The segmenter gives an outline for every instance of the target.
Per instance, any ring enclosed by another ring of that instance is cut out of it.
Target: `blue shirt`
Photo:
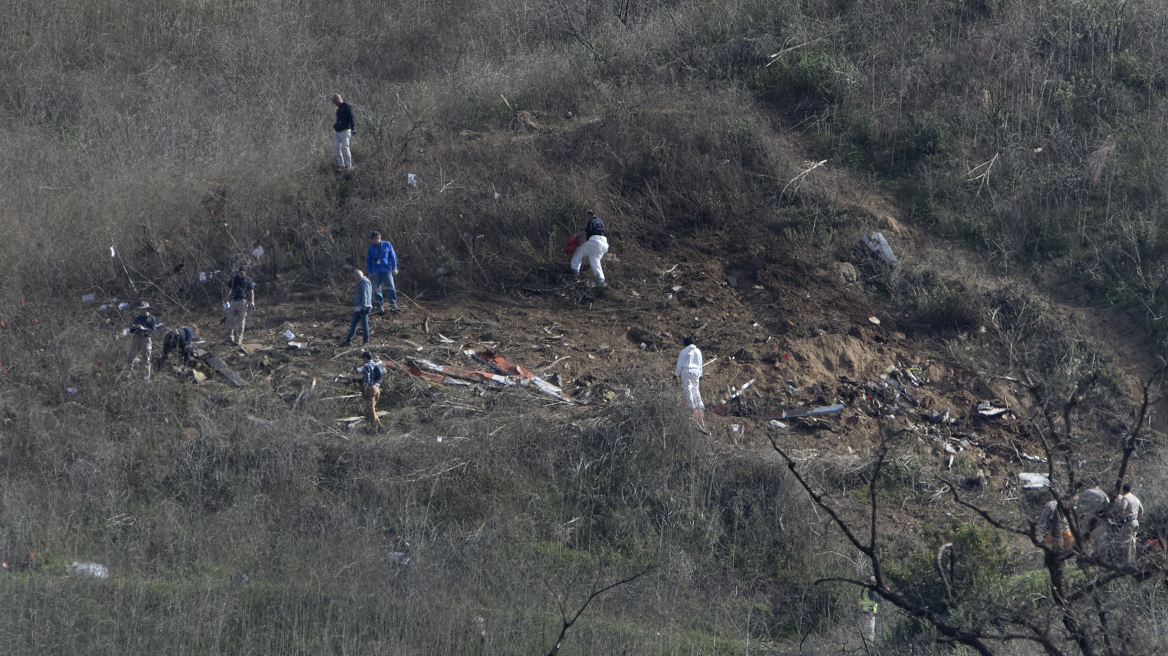
[[[353,299],[353,305],[358,308],[372,306],[372,285],[369,277],[362,277],[357,286]]]
[[[382,371],[377,361],[369,361],[357,370],[362,374],[363,385],[379,385],[382,377]]]
[[[377,273],[391,272],[397,268],[396,254],[392,246],[388,241],[383,240],[378,244],[370,244],[367,253],[366,269],[368,273],[379,272]]]
[[[135,318],[132,326],[136,329],[132,331],[135,335],[143,336],[152,336],[155,331],[157,321],[155,316],[148,314],[146,315],[140,315]]]

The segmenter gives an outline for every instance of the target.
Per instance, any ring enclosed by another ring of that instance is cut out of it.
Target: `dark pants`
[[[194,353],[189,340],[185,338],[185,335],[177,330],[170,330],[164,335],[163,351],[159,366],[164,366],[171,352],[177,350],[182,357],[184,364],[189,364]]]
[[[368,314],[364,309],[360,309],[354,311],[349,330],[347,340],[351,340],[355,333],[358,324],[360,324],[365,342],[367,343],[369,339],[369,323]]]

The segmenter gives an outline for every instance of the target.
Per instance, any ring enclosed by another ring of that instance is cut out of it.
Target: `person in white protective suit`
[[[704,418],[704,405],[700,393],[700,379],[702,375],[703,363],[703,356],[691,336],[684,339],[685,348],[680,352],[674,374],[675,381],[679,382],[683,389],[686,406],[692,409],[692,417],[694,421],[701,423]]]
[[[603,221],[590,210],[587,213],[588,220],[584,232],[586,241],[578,246],[571,260],[571,267],[575,275],[579,276],[583,260],[587,256],[593,274],[597,280],[597,285],[601,287],[607,287],[601,263],[602,259],[609,249]]]

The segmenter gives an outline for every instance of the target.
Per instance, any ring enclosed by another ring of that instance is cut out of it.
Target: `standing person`
[[[234,344],[242,344],[246,320],[249,310],[255,308],[255,282],[247,275],[249,270],[245,267],[240,267],[235,275],[230,279],[228,289],[227,311],[225,320],[227,329],[227,339]]]
[[[379,232],[375,231],[371,233],[371,243],[367,251],[367,269],[373,292],[373,300],[378,315],[384,315],[385,311],[384,304],[385,299],[381,289],[383,284],[388,287],[387,295],[389,303],[389,309],[392,314],[398,312],[397,297],[394,276],[398,274],[396,254],[390,242],[383,241]]]
[[[1121,490],[1121,494],[1117,496],[1112,507],[1112,513],[1116,526],[1118,542],[1118,557],[1122,564],[1129,567],[1134,565],[1136,552],[1136,536],[1143,513],[1142,503],[1131,491],[1131,484],[1123,483]]]
[[[132,340],[131,350],[127,359],[129,371],[133,370],[135,358],[140,352],[145,363],[146,371],[145,380],[149,381],[151,377],[151,365],[152,337],[157,327],[157,319],[150,312],[150,305],[146,301],[139,304],[139,314],[134,320],[130,329]]]
[[[189,364],[194,354],[192,345],[198,336],[198,329],[193,325],[167,331],[164,337],[163,352],[160,361],[160,367],[164,366],[171,352],[176,351],[181,354],[184,364]]]
[[[381,432],[381,423],[377,413],[376,407],[380,394],[380,387],[382,375],[381,363],[369,351],[364,351],[363,356],[365,360],[365,364],[357,369],[362,376],[362,389],[363,409],[370,431]]]
[[[341,346],[350,346],[357,327],[360,323],[363,334],[363,344],[369,344],[369,315],[372,310],[372,286],[369,280],[360,269],[354,269],[352,276],[357,285],[353,298],[353,304],[354,310],[347,338],[342,342]]]
[[[684,393],[686,406],[692,409],[691,418],[696,422],[701,423],[704,418],[704,405],[700,393],[700,379],[702,375],[703,363],[703,356],[691,336],[686,336],[683,341],[685,346],[679,355],[673,378],[682,385]]]
[[[1107,512],[1111,504],[1110,498],[1099,486],[1097,481],[1092,481],[1093,486],[1077,495],[1073,499],[1073,505],[1079,521],[1079,529],[1084,539],[1084,543],[1080,548],[1081,553],[1092,558],[1096,557],[1099,545],[1106,543],[1106,538],[1100,534],[1105,532],[1101,529],[1105,526]]]
[[[1067,533],[1067,522],[1060,512],[1057,500],[1052,499],[1044,507],[1039,516],[1038,526],[1045,542],[1057,551],[1063,551],[1065,547],[1065,540]]]
[[[878,604],[883,598],[870,587],[876,584],[875,576],[869,576],[868,585],[861,588],[859,604],[860,629],[863,636],[870,642],[875,642],[876,617],[878,609]]]
[[[575,275],[579,276],[583,259],[587,257],[593,274],[596,278],[598,286],[607,287],[601,263],[603,256],[608,252],[609,248],[603,221],[589,209],[586,214],[588,219],[584,232],[586,240],[576,250],[571,261],[571,267]]]
[[[355,117],[351,105],[343,100],[341,94],[334,94],[331,99],[336,108],[336,120],[333,127],[335,133],[334,138],[334,149],[337,161],[338,171],[345,171],[353,169],[350,148],[350,136],[356,133]]]

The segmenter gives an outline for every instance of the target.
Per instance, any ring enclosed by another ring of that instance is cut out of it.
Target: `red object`
[[[474,353],[474,358],[485,364],[494,368],[501,374],[515,376],[523,378],[535,378],[534,374],[519,365],[511,363],[504,358],[495,351],[486,350]]]
[[[569,238],[563,250],[564,254],[569,256],[573,255],[582,243],[582,239],[578,236],[574,236]]]

